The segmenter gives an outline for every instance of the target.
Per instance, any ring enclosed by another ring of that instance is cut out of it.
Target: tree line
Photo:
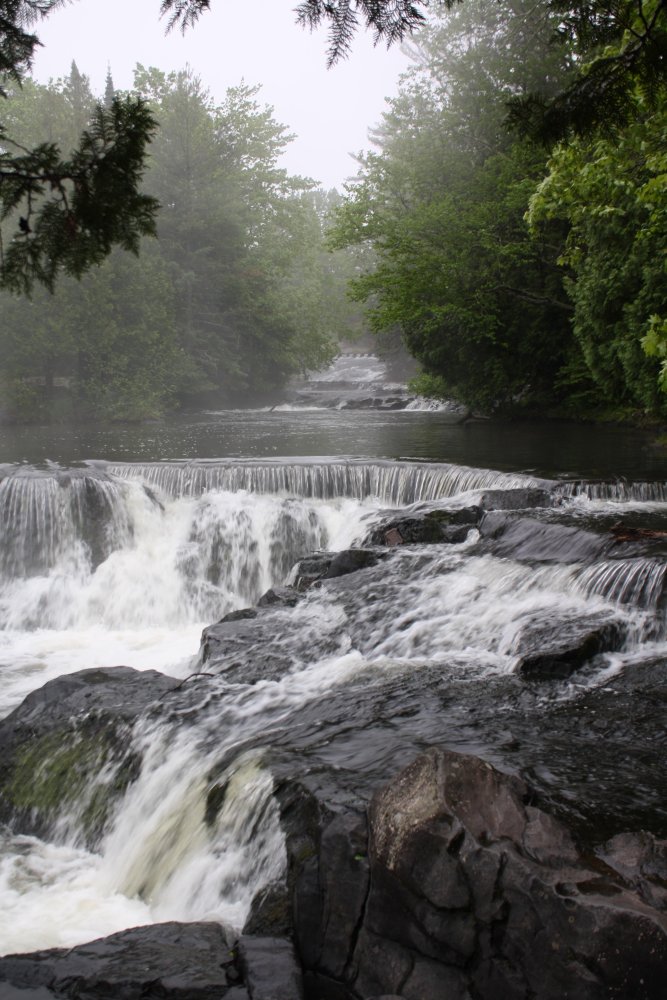
[[[569,23],[562,5],[524,0],[466,0],[430,19],[411,48],[412,64],[373,135],[373,150],[364,155],[330,237],[331,246],[367,248],[375,261],[352,281],[353,295],[366,305],[371,325],[380,337],[400,334],[423,368],[419,388],[430,394],[455,397],[487,412],[667,414],[667,155],[665,150],[664,13],[661,3],[615,3],[609,8],[605,35],[601,8],[589,4],[587,35],[582,8],[570,8]],[[642,64],[626,62],[622,85],[617,78],[618,58],[651,28],[655,51],[641,51]],[[612,73],[607,102],[598,88],[601,60],[606,73]],[[573,101],[588,76],[590,83],[587,111]],[[581,15],[576,32],[571,26],[577,11]]]
[[[51,291],[37,283],[28,298],[7,288],[0,293],[0,363],[6,415],[17,419],[99,418],[138,419],[153,417],[207,392],[228,403],[250,398],[283,384],[291,375],[326,364],[335,352],[337,337],[353,332],[359,322],[344,290],[352,265],[350,253],[327,254],[323,242],[328,213],[337,195],[320,191],[312,180],[288,175],[278,161],[291,136],[259,98],[259,88],[244,84],[228,90],[222,103],[216,103],[191,69],[171,73],[137,66],[132,94],[117,95],[110,74],[101,103],[94,98],[87,78],[74,63],[68,76],[44,86],[27,79],[6,104],[5,127],[26,149],[52,142],[65,149],[72,147],[90,122],[122,100],[139,101],[160,124],[153,137],[142,187],[161,205],[156,217],[157,240],[143,236],[138,257],[117,248],[87,269],[80,279],[62,274]]]

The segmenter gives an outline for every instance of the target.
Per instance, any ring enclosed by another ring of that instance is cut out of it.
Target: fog
[[[262,84],[262,100],[275,108],[275,117],[297,135],[282,163],[290,172],[312,177],[328,188],[341,185],[345,178],[356,173],[352,156],[368,146],[366,131],[380,120],[386,97],[395,93],[399,76],[408,66],[408,57],[397,48],[374,47],[370,36],[361,32],[348,59],[328,70],[326,66],[327,31],[311,33],[297,26],[290,3],[262,0],[237,5],[217,0],[194,28],[182,35],[178,29],[165,36],[166,24],[159,19],[159,0],[117,0],[113,4],[90,0],[82,0],[52,13],[37,31],[43,46],[35,61],[34,74],[40,82],[66,75],[74,58],[80,70],[90,76],[94,91],[102,92],[108,65],[118,88],[130,88],[136,63],[174,71],[189,65],[219,101],[228,87],[241,83]]]

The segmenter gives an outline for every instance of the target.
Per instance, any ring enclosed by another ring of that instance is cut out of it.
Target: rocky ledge
[[[308,810],[290,808],[287,822],[294,937],[306,975],[307,996],[321,1000],[390,996],[413,1000],[656,1000],[663,995],[667,972],[667,843],[646,834],[622,834],[594,851],[581,852],[567,828],[536,804],[534,792],[520,779],[500,772],[479,758],[431,748],[375,795],[367,810],[333,810],[312,834],[315,851],[304,861]]]
[[[334,769],[315,776],[285,759],[274,761],[275,790],[287,847],[288,866],[284,881],[268,886],[257,897],[240,939],[211,924],[168,924],[130,930],[67,951],[58,949],[0,959],[1,1000],[112,1000],[364,1000],[386,997],[420,1000],[662,1000],[667,973],[667,843],[648,833],[619,833],[604,844],[580,846],[566,825],[543,807],[534,788],[476,756],[431,747],[366,801],[346,790],[344,774]],[[67,715],[65,703],[49,697],[36,698],[2,725],[16,737],[39,730],[39,704],[46,715]],[[184,697],[186,692],[150,679],[149,688],[163,701]],[[71,678],[69,696],[77,706],[90,678]],[[99,684],[111,716],[118,709],[115,686]],[[27,813],[19,808],[12,824],[24,828]],[[118,680],[135,683],[134,673],[121,671]],[[73,758],[70,764],[78,773],[82,762]]]

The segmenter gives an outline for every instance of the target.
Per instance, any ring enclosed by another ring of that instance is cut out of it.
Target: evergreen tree
[[[116,93],[111,72],[110,66],[108,66],[105,84],[105,88],[103,101],[105,108],[110,108],[113,102]]]

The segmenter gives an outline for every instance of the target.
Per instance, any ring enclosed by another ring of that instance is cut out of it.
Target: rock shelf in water
[[[259,885],[244,926],[224,936],[218,925],[169,923],[127,931],[66,951],[58,949],[0,959],[0,998],[43,1000],[47,997],[200,1000],[363,1000],[388,996],[416,1000],[660,1000],[667,980],[667,866],[664,779],[656,766],[664,746],[665,659],[648,657],[586,690],[586,680],[602,667],[601,653],[620,648],[634,629],[650,639],[664,624],[664,564],[642,525],[619,538],[608,527],[567,510],[565,497],[545,484],[494,490],[478,476],[464,508],[433,499],[419,509],[386,511],[369,529],[363,547],[308,555],[294,569],[292,586],[275,586],[254,606],[234,611],[203,631],[201,674],[180,683],[159,673],[120,667],[86,671],[54,680],[28,697],[0,726],[0,818],[15,834],[49,836],[70,823],[80,843],[99,849],[118,805],[138,782],[148,749],[138,735],[159,726],[167,747],[185,734],[201,755],[192,759],[203,833],[214,831],[234,791],[232,765],[238,758],[270,776],[268,797],[279,817],[287,858],[284,875]],[[471,555],[486,573],[503,560],[567,577],[593,599],[514,613],[490,654],[504,661],[505,672],[467,673],[464,641],[447,656],[429,646],[420,660],[420,608],[413,599],[425,579],[448,582]],[[366,673],[327,689],[326,672],[348,651],[367,660]],[[285,691],[315,662],[326,693],[287,702]],[[348,469],[317,471],[298,468],[319,497]],[[246,709],[254,696],[268,710],[259,727],[236,723],[236,706]],[[572,701],[562,696],[570,671],[583,691]],[[401,663],[400,636],[415,634],[407,665]],[[250,823],[260,835],[268,806],[262,804]],[[385,501],[401,502],[393,479]],[[225,727],[239,726],[224,743]]]

